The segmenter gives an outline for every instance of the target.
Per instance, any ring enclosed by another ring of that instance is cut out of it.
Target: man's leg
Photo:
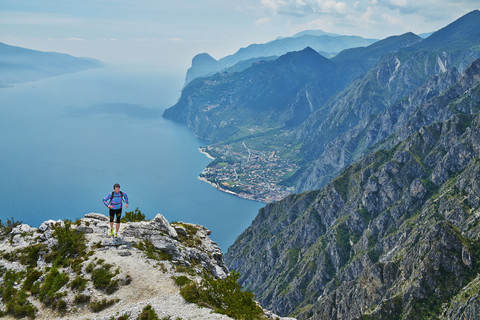
[[[110,231],[109,233],[111,237],[113,234],[113,227],[114,215],[115,215],[113,211],[112,210],[111,208],[109,212],[110,218]]]
[[[117,235],[120,227],[121,213],[121,208],[120,211],[119,210],[116,214],[116,230],[115,232]]]

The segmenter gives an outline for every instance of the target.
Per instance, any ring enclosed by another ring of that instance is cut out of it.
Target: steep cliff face
[[[436,317],[443,312],[446,317],[463,312],[459,308],[466,303],[459,294],[473,285],[479,271],[480,245],[478,181],[479,175],[480,119],[478,115],[458,114],[443,122],[438,122],[423,128],[393,148],[372,154],[344,171],[340,176],[320,190],[290,196],[280,202],[267,205],[259,214],[252,224],[237,240],[226,255],[227,264],[242,273],[242,283],[256,294],[262,303],[281,314],[298,314],[300,319],[354,319],[363,317],[376,319]],[[478,99],[470,94],[479,89],[475,86],[453,101],[447,108],[462,101],[478,106]],[[470,295],[473,302],[477,296]]]
[[[337,175],[343,168],[374,148],[375,149],[390,147],[405,139],[411,134],[417,131],[423,126],[428,125],[435,121],[444,121],[455,113],[475,113],[480,110],[472,103],[477,99],[472,96],[477,94],[475,90],[470,90],[470,97],[462,105],[458,104],[451,108],[446,108],[449,103],[459,98],[479,81],[480,71],[480,60],[476,59],[467,69],[461,78],[459,74],[455,68],[441,74],[434,76],[428,80],[412,94],[394,104],[378,115],[361,121],[358,125],[327,144],[322,154],[301,174],[297,186],[297,190],[314,190],[322,187],[333,177]],[[382,140],[394,134],[393,138],[379,144]]]

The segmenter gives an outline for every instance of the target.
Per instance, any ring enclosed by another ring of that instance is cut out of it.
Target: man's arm
[[[108,202],[108,200],[110,200],[112,196],[112,195],[110,192],[103,200],[104,203],[107,208],[110,208],[110,206]]]
[[[126,193],[123,193],[123,197],[126,204],[125,206],[127,210],[129,206],[129,203],[128,198]]]

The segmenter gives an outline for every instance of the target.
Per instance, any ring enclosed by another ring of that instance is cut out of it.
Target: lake
[[[199,140],[184,126],[172,122],[161,117],[163,110],[173,105],[179,98],[184,79],[184,74],[166,74],[159,68],[123,66],[108,66],[100,69],[94,69],[0,89],[0,166],[1,170],[0,191],[0,219],[4,222],[11,217],[36,227],[47,219],[77,219],[90,212],[109,214],[102,200],[112,189],[114,183],[119,183],[131,202],[128,211],[138,208],[150,219],[160,212],[170,221],[182,221],[201,224],[212,230],[211,238],[218,243],[224,252],[251,222],[263,204],[242,199],[219,191],[197,178],[210,160],[197,149],[206,143]]]

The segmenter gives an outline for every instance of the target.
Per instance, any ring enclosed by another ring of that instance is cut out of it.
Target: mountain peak
[[[330,60],[326,58],[310,47],[308,46],[303,49],[298,51],[294,51],[287,53],[279,58],[277,61],[281,63],[288,61],[296,63],[296,62],[307,63],[321,62],[330,64],[334,64]]]
[[[207,53],[201,53],[194,56],[194,58],[192,60],[192,65],[198,63],[216,63],[217,61],[217,60]]]
[[[295,34],[291,37],[298,38],[296,37],[301,37],[306,35],[321,36],[326,35],[336,37],[336,36],[340,36],[339,34],[329,33],[319,29],[315,30],[306,30]]]
[[[462,41],[464,39],[471,38],[472,36],[477,40],[480,36],[480,10],[473,10],[453,22],[445,27],[435,32],[430,36],[424,40],[420,46],[422,47],[427,46],[431,46],[452,45],[452,42]]]

